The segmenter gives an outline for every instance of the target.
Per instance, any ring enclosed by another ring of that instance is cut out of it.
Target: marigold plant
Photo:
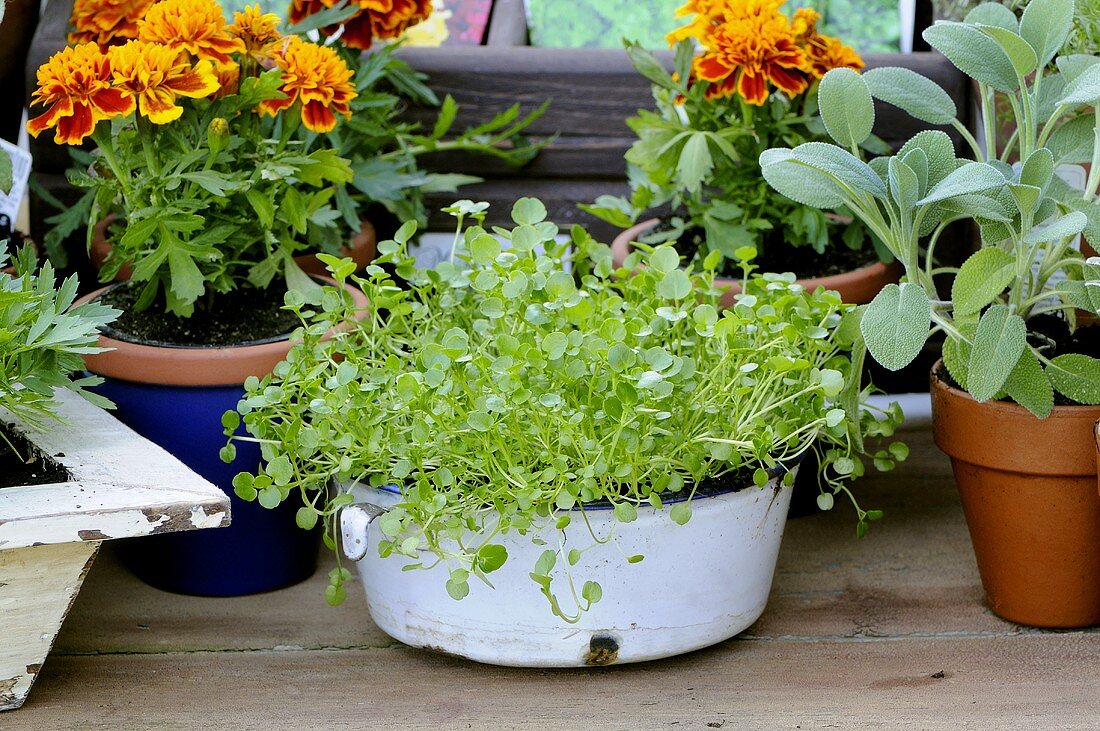
[[[289,13],[293,31],[299,34],[316,31],[333,37],[326,44],[326,52],[311,50],[308,55],[296,52],[292,44],[277,62],[287,70],[299,63],[309,70],[328,67],[334,53],[351,69],[355,98],[342,107],[344,97],[338,91],[330,103],[327,90],[337,85],[327,83],[319,96],[308,86],[287,87],[288,96],[301,98],[310,123],[324,128],[340,108],[350,111],[351,118],[331,135],[331,142],[340,155],[350,160],[354,174],[348,196],[338,195],[337,202],[349,227],[358,228],[360,217],[370,217],[378,224],[379,206],[398,220],[416,219],[422,226],[427,223],[426,192],[455,192],[461,186],[481,180],[464,174],[426,172],[420,166],[417,159],[426,154],[456,151],[492,156],[516,167],[532,159],[542,145],[528,140],[521,135],[542,112],[541,108],[521,117],[518,104],[489,120],[456,133],[453,127],[459,108],[450,96],[441,102],[425,84],[426,78],[412,69],[395,55],[403,32],[429,18],[433,8],[429,0],[355,0],[349,4],[334,0],[292,0]],[[403,120],[401,114],[410,105],[440,108],[436,122],[427,131]],[[328,108],[314,117],[313,98],[323,98]],[[268,106],[273,108],[284,102],[276,101]]]
[[[635,43],[626,46],[637,70],[653,82],[656,111],[643,110],[627,122],[639,137],[627,155],[632,187],[630,198],[603,196],[585,210],[616,225],[629,226],[647,211],[671,205],[671,226],[646,241],[681,240],[683,253],[700,261],[715,250],[730,260],[727,269],[736,270],[735,253],[747,246],[763,252],[765,265],[783,265],[782,256],[766,256],[773,247],[810,245],[819,253],[840,240],[855,250],[866,246],[865,230],[779,196],[763,181],[757,161],[761,151],[780,142],[791,145],[825,138],[817,109],[818,81],[832,68],[863,69],[864,63],[859,54],[840,40],[818,33],[818,12],[804,7],[787,16],[783,9],[784,0],[690,0],[677,11],[687,22],[667,36],[675,51],[675,70],[670,74],[653,55]],[[881,150],[884,144],[872,137],[866,145]]]
[[[46,108],[26,126],[34,137],[52,128],[56,142],[76,146],[90,138],[97,146],[90,158],[77,151],[79,165],[69,176],[76,185],[89,189],[79,204],[53,219],[58,225],[46,242],[53,255],[61,238],[82,226],[108,220],[111,251],[100,274],[111,280],[123,265],[132,265],[134,282],[145,284],[136,309],[144,309],[158,299],[168,311],[184,317],[215,294],[243,286],[266,287],[281,273],[289,288],[302,290],[314,286],[293,260],[296,252],[343,240],[336,223],[341,214],[331,205],[339,186],[352,180],[351,166],[328,145],[311,149],[295,135],[300,126],[323,136],[350,114],[349,105],[356,95],[350,68],[331,50],[297,38],[282,39],[275,16],[262,14],[257,6],[236,14],[231,24],[215,0],[161,0],[149,6],[135,22],[135,38],[104,37],[61,50],[40,67],[34,105]],[[74,26],[90,21],[91,14],[74,14]],[[116,19],[114,27],[130,27]]]

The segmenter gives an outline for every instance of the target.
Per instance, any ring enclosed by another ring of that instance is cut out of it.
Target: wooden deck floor
[[[0,729],[136,728],[227,729],[816,729],[820,728],[991,729],[1100,729],[1100,631],[1042,632],[1002,622],[984,607],[977,571],[947,461],[935,450],[927,431],[907,433],[913,457],[894,473],[864,481],[859,490],[864,507],[884,507],[887,517],[862,541],[855,540],[852,513],[842,509],[789,522],[769,607],[762,619],[738,638],[689,656],[642,665],[578,671],[528,671],[482,666],[402,646],[381,633],[368,618],[361,595],[351,590],[346,605],[333,610],[322,602],[323,572],[303,585],[268,595],[226,600],[178,597],[143,586],[120,568],[108,549],[97,562],[24,709],[0,715]]]

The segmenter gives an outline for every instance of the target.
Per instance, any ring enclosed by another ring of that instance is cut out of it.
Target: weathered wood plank
[[[515,729],[840,728],[1094,729],[1098,710],[1100,631],[1052,632],[1025,629],[1000,620],[986,610],[948,460],[936,450],[926,429],[903,434],[913,453],[895,472],[871,477],[855,486],[862,506],[885,509],[886,516],[864,540],[855,540],[851,513],[845,508],[789,522],[770,603],[762,619],[740,638],[694,654],[661,662],[591,671],[536,671],[490,668],[389,643],[365,616],[357,584],[350,585],[348,604],[336,610],[322,606],[323,571],[308,584],[260,597],[219,600],[180,597],[153,590],[125,574],[106,554],[92,572],[28,704],[0,721],[5,729],[80,728],[227,728]]]
[[[559,134],[586,137],[631,137],[624,120],[640,108],[652,108],[650,83],[635,71],[624,51],[616,49],[572,49],[472,47],[468,48],[403,49],[402,56],[419,70],[428,74],[433,88],[441,96],[451,94],[461,104],[456,126],[476,124],[518,102],[525,113],[534,109],[548,99],[552,100],[548,111],[529,129],[533,135]],[[891,65],[907,67],[939,83],[965,112],[968,90],[964,76],[938,53],[869,54],[864,57],[869,68]],[[875,131],[889,141],[901,141],[927,126],[894,108],[880,104]],[[410,108],[407,118],[430,125],[436,113],[433,109]],[[659,52],[658,57],[671,69],[671,52]]]
[[[92,541],[39,546],[0,551],[0,687],[0,711],[18,708],[23,704],[96,555],[100,542]]]
[[[51,728],[266,729],[276,728],[561,730],[592,729],[930,729],[1096,729],[1096,689],[1100,683],[1100,636],[1072,633],[1035,636],[847,642],[735,641],[683,657],[639,666],[613,667],[596,671],[539,671],[481,666],[435,654],[401,648],[347,651],[295,651],[56,657],[46,669],[35,695],[20,712],[4,718],[8,731]]]
[[[61,421],[40,432],[22,429],[29,440],[67,469],[73,479],[65,483],[0,489],[0,550],[41,544],[119,538],[172,531],[216,527],[229,524],[229,500],[223,492],[187,468],[165,450],[136,434],[105,412],[69,391],[57,390]]]

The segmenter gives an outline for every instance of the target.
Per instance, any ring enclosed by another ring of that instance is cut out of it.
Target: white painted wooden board
[[[98,541],[83,541],[0,551],[0,687],[0,711],[18,708],[24,701],[84,580],[100,545]]]
[[[0,711],[17,708],[23,704],[103,540],[229,525],[229,500],[223,492],[190,470],[160,447],[143,438],[100,409],[69,391],[57,390],[62,421],[38,432],[21,426],[8,414],[0,411],[0,421],[23,433],[40,450],[65,467],[72,479],[62,483],[0,488]]]
[[[63,421],[40,433],[24,429],[25,436],[68,469],[74,479],[66,483],[6,488],[0,489],[0,550],[47,544],[111,539],[227,525],[230,521],[229,499],[221,490],[197,475],[163,449],[140,436],[103,411],[70,392],[58,390]]]

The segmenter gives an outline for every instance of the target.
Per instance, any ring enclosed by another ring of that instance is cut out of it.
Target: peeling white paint
[[[88,536],[94,534],[96,540],[100,540],[147,535],[154,533],[157,528],[170,520],[169,515],[161,515],[153,520],[138,508],[118,511],[81,514],[45,515],[40,518],[16,521],[0,524],[0,550],[31,545],[35,543],[62,543],[89,540]]]
[[[3,619],[0,646],[0,678],[11,679],[11,688],[0,688],[0,710],[16,708],[22,704],[52,645],[58,631],[99,546],[99,542],[76,542],[58,545],[48,545],[0,551],[0,575],[5,583],[0,588],[0,615]]]
[[[214,528],[221,526],[226,521],[227,513],[223,511],[213,513],[208,516],[203,507],[192,507],[190,520],[191,524],[195,529]]]

